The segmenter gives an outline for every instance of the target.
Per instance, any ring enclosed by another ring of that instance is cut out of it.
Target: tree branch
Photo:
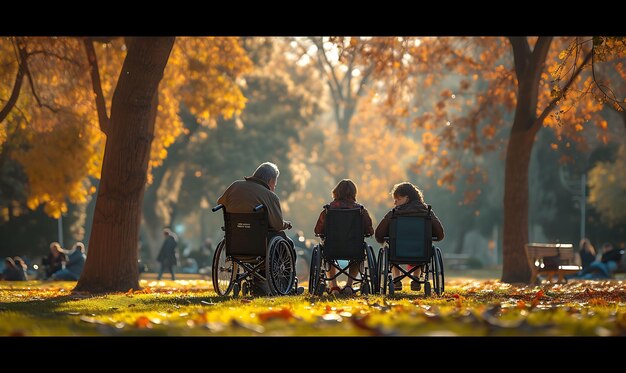
[[[81,67],[80,63],[73,59],[65,56],[59,55],[53,52],[45,50],[33,50],[28,53],[29,56],[43,55],[47,57],[53,57],[58,59],[72,64],[78,67]]]
[[[332,66],[323,48],[323,43],[320,38],[319,44],[317,40],[313,39],[313,43],[314,42],[318,49],[318,55],[320,58],[323,57],[324,61],[330,70],[329,74],[332,78],[332,80],[337,88],[338,95],[340,100],[344,100],[343,94],[341,90],[341,86],[336,75]]]
[[[586,56],[581,64],[576,71],[575,70],[569,80],[561,90],[564,95],[572,84],[576,78],[581,72],[584,66],[588,63],[591,58],[593,54],[593,48]],[[533,125],[534,126],[539,126],[556,105],[560,98],[557,97],[552,100],[537,119]]]
[[[612,101],[617,105],[624,111],[624,107],[622,106],[622,102],[616,99],[616,96],[614,92],[607,85],[607,90],[608,88],[611,92],[612,96],[611,98],[608,93],[603,89],[604,84],[599,84],[596,77],[594,66],[594,61],[593,52],[594,48],[592,45],[592,52],[591,50],[592,57],[591,68],[593,81],[598,88],[606,98]]]
[[[109,118],[107,114],[107,110],[106,103],[102,89],[96,53],[93,45],[93,41],[89,38],[84,38],[83,43],[85,47],[85,50],[90,67],[92,86],[92,88],[95,94],[95,100],[98,116],[100,128],[105,134],[108,134],[109,126]]]
[[[512,46],[514,57],[515,68],[518,82],[525,72],[528,65],[528,59],[531,54],[530,47],[528,41],[526,37],[508,37],[509,40]]]
[[[539,37],[531,55],[530,64],[530,68],[535,74],[533,80],[539,81],[540,78],[543,71],[543,66],[545,63],[547,54],[549,50],[553,37]]]
[[[361,80],[359,84],[359,87],[356,93],[355,97],[358,98],[363,94],[363,88],[369,83],[369,79],[373,72],[375,68],[375,64],[372,64],[363,72]]]
[[[13,108],[18,100],[22,85],[24,75],[25,65],[25,61],[27,57],[26,51],[23,46],[18,42],[16,46],[17,50],[16,57],[18,64],[18,69],[12,91],[7,103],[0,112],[0,124],[6,118]]]
[[[48,109],[54,113],[56,113],[60,110],[57,108],[55,108],[47,104],[42,102],[36,90],[34,80],[28,66],[28,64],[26,60],[24,60],[23,63],[24,68],[24,72],[26,75],[28,79],[29,84],[31,88],[32,93],[36,100],[39,106],[40,107],[44,107]]]

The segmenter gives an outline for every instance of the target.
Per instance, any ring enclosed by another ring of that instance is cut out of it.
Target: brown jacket
[[[375,235],[376,240],[380,243],[384,243],[384,237],[389,237],[389,228],[390,220],[393,214],[400,215],[427,214],[428,208],[425,204],[418,201],[413,201],[400,206],[388,212],[376,228]],[[432,209],[431,208],[432,230],[432,236],[437,237],[436,241],[441,241],[444,237],[444,230],[442,225]]]
[[[255,177],[245,177],[244,180],[238,180],[232,183],[218,200],[217,203],[225,206],[227,212],[240,213],[245,213],[252,212],[253,208],[260,204],[265,204],[268,214],[270,230],[281,231],[287,228],[287,224],[283,219],[279,198],[275,193],[271,191],[267,183]]]
[[[360,207],[361,206],[357,203],[353,201],[334,200],[334,201],[330,203],[330,209],[347,209]],[[368,211],[364,207],[363,216],[363,224],[366,236],[371,236],[374,232],[371,218]],[[326,214],[326,208],[320,214],[318,220],[314,229],[315,234],[324,234],[324,226]]]

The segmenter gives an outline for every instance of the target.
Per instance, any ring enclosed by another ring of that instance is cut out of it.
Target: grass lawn
[[[626,281],[571,281],[565,285],[514,286],[491,279],[474,279],[466,277],[449,277],[443,297],[425,297],[423,292],[402,291],[393,296],[299,296],[248,298],[217,297],[209,280],[156,281],[141,280],[142,291],[101,295],[71,294],[74,282],[0,282],[0,335],[25,336],[236,336],[264,335],[325,336],[343,335],[358,336],[446,336],[593,336],[626,335]]]

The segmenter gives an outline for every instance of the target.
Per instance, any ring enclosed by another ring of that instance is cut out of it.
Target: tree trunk
[[[338,171],[338,175],[333,175],[339,180],[354,177],[357,175],[351,175],[351,161],[352,147],[350,139],[350,126],[354,111],[354,103],[350,102],[343,105],[344,109],[340,116],[337,124],[339,140],[339,148],[340,164],[341,166]]]
[[[154,134],[154,124],[157,110],[158,88],[174,42],[175,37],[139,37],[126,39],[128,52],[112,99],[110,125],[108,129],[102,172],[89,244],[89,250],[85,267],[75,290],[95,293],[127,291],[131,289],[139,289],[137,262],[138,256],[137,248],[142,200],[145,187],[150,150]]]
[[[530,271],[528,267],[524,246],[528,240],[528,202],[529,198],[528,181],[529,164],[536,131],[535,127],[525,130],[514,125],[510,137],[507,149],[505,168],[504,215],[503,248],[503,268],[502,281],[509,283],[523,282],[527,283],[530,279]],[[516,112],[516,121],[527,122],[529,118],[521,119]]]
[[[546,57],[553,37],[539,37],[532,52],[526,37],[511,37],[510,40],[513,51],[517,83],[517,100],[514,120],[507,148],[505,167],[504,213],[503,236],[503,268],[502,281],[509,283],[522,282],[527,284],[530,280],[530,272],[524,247],[528,240],[528,207],[529,193],[528,178],[530,159],[536,135],[541,126],[541,121],[537,116],[538,93],[541,74],[544,69]]]

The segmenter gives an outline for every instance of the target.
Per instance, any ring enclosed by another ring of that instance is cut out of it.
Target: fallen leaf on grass
[[[152,328],[153,326],[152,322],[145,316],[139,316],[135,321],[134,325],[138,328]]]
[[[589,305],[594,306],[607,306],[608,304],[609,303],[605,300],[601,298],[593,298],[589,300]]]
[[[339,315],[334,313],[328,313],[321,316],[321,319],[326,322],[342,322],[343,318]]]
[[[259,334],[263,333],[265,330],[264,326],[248,323],[242,322],[236,319],[232,319],[231,322],[231,326],[233,326],[237,328],[241,328],[252,331]]]
[[[290,309],[286,308],[282,308],[278,310],[273,310],[265,312],[260,313],[258,316],[261,322],[266,322],[273,319],[277,319],[290,320],[295,318],[294,314]]]
[[[531,308],[533,308],[537,306],[539,304],[540,300],[544,295],[544,294],[543,290],[539,290],[535,295],[532,300],[531,304]]]

